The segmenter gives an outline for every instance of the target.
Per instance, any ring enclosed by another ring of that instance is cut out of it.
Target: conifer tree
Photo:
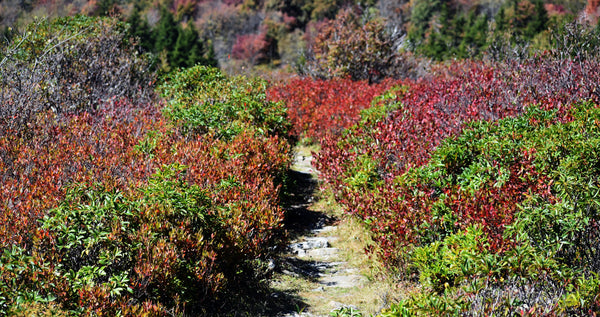
[[[427,56],[437,60],[442,60],[445,58],[446,48],[442,35],[437,31],[432,31],[428,37],[426,42],[422,48],[423,53]]]
[[[167,8],[163,7],[161,9],[161,17],[156,27],[155,32],[156,39],[154,47],[155,52],[159,53],[164,50],[168,52],[167,57],[170,61],[172,58],[172,54],[168,53],[173,49],[177,39],[178,35],[177,25],[175,20],[171,12]]]
[[[116,5],[116,1],[114,0],[100,0],[97,5],[96,14],[98,16],[109,16],[115,7]]]
[[[504,32],[507,26],[507,23],[505,11],[505,7],[503,5],[499,10],[495,18],[495,20],[496,30],[495,28],[496,33],[500,33]]]
[[[209,39],[206,42],[207,51],[205,56],[202,62],[205,65],[209,66],[218,67],[218,61],[215,54],[214,47]]]
[[[139,4],[135,3],[131,14],[126,22],[130,25],[129,33],[132,37],[136,38],[139,42],[138,44],[143,50],[148,52],[154,50],[154,42],[152,37],[152,33],[148,23],[146,19],[141,17]]]
[[[191,67],[198,64],[205,65],[216,66],[216,62],[214,59],[214,52],[211,48],[207,50],[208,45],[204,45],[200,38],[198,33],[191,24],[183,28],[178,28],[179,35],[175,44],[172,56],[172,61],[171,63],[173,67]],[[213,55],[210,57],[211,51]]]
[[[529,21],[525,30],[525,37],[530,39],[539,33],[545,30],[547,26],[548,21],[548,17],[547,12],[545,9],[544,4],[542,0],[538,0],[534,2],[535,7],[533,15]]]
[[[180,26],[177,26],[177,31],[178,35],[171,55],[170,62],[171,66],[176,67],[187,67],[189,56],[188,54],[193,44],[188,32],[189,26],[184,29]]]
[[[476,36],[476,31],[473,27],[475,24],[475,15],[474,11],[470,11],[467,17],[466,22],[464,29],[465,31],[458,49],[458,54],[460,58],[464,58],[469,56],[469,50]]]
[[[430,22],[432,17],[434,13],[440,9],[440,0],[419,0],[414,3],[411,12],[410,22],[410,26],[408,32],[408,38],[411,44],[417,47],[423,43],[425,37],[426,31],[429,27]]]
[[[198,34],[192,26],[188,26],[184,28],[179,27],[177,40],[175,44],[172,56],[172,65],[176,67],[189,67],[195,65],[199,60],[202,55],[202,47],[199,39]]]

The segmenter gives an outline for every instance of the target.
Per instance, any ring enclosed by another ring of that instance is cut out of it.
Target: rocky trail
[[[299,316],[331,316],[344,311],[347,316],[367,316],[375,314],[385,307],[393,295],[393,285],[389,285],[377,277],[381,272],[377,263],[365,255],[364,250],[369,236],[349,219],[341,220],[339,207],[317,193],[317,173],[311,165],[312,157],[308,148],[298,148],[291,174],[292,184],[286,208],[288,215],[286,225],[292,239],[285,253],[275,267],[275,274],[270,286],[275,292],[271,295],[297,299],[290,311],[282,311],[277,315],[286,317]]]

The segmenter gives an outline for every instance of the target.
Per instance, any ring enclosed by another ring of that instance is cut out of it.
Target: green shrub
[[[411,262],[415,269],[419,272],[421,283],[432,288],[436,293],[443,293],[446,289],[456,286],[477,274],[483,273],[485,269],[490,270],[485,265],[493,260],[486,259],[487,255],[493,257],[486,249],[486,238],[481,228],[475,227],[470,227],[465,232],[461,232],[447,237],[442,241],[435,242],[426,246],[415,248],[412,252]]]
[[[600,220],[598,195],[600,191],[598,183],[600,144],[600,109],[589,101],[574,106],[561,116],[558,111],[547,111],[534,106],[530,107],[523,116],[492,122],[474,122],[457,137],[445,140],[432,155],[429,164],[409,171],[395,180],[398,185],[412,188],[433,199],[427,205],[429,216],[422,221],[426,224],[416,232],[422,237],[410,252],[409,267],[419,274],[421,282],[426,288],[394,305],[384,316],[480,314],[503,315],[512,312],[537,315],[556,314],[587,314],[598,311],[599,263]]]
[[[266,94],[267,82],[259,79],[250,79],[243,77],[236,77],[230,78],[222,74],[218,69],[202,66],[197,66],[172,74],[159,89],[163,97],[169,101],[164,110],[165,114],[180,126],[184,133],[202,134],[212,132],[219,137],[228,139],[239,134],[244,130],[251,129],[263,135],[275,135],[286,136],[290,128],[285,109],[282,102],[272,102],[266,100]]]
[[[57,262],[54,268],[59,275],[68,281],[74,297],[79,290],[90,287],[101,286],[111,295],[119,296],[123,291],[132,292],[128,284],[131,273],[131,266],[141,245],[132,240],[139,224],[135,219],[134,212],[137,208],[127,201],[121,192],[107,192],[101,188],[96,189],[81,187],[75,187],[68,192],[62,205],[50,211],[42,221],[41,229],[46,231],[53,236],[54,242],[45,247],[56,249],[56,257],[48,260]]]
[[[211,204],[205,193],[196,185],[188,185],[182,177],[187,168],[176,164],[164,167],[155,174],[136,196],[127,196],[120,192],[107,191],[101,187],[77,186],[70,190],[62,204],[49,212],[42,222],[41,228],[51,239],[42,240],[36,252],[45,252],[47,263],[52,263],[52,273],[67,283],[69,292],[62,301],[66,306],[88,311],[119,312],[125,303],[134,307],[148,301],[154,301],[167,307],[184,304],[194,307],[200,299],[195,294],[217,291],[225,268],[210,264],[210,258],[230,251],[222,239],[225,233],[222,225],[209,212]],[[95,302],[98,297],[112,300],[103,303]]]

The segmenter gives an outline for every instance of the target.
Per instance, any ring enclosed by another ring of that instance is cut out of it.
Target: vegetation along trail
[[[364,1],[120,0],[42,1],[0,0],[0,316],[278,316],[600,316],[600,0],[506,0],[490,1],[386,0]]]

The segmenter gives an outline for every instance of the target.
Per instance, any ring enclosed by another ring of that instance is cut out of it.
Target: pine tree
[[[177,37],[170,61],[171,66],[176,67],[187,67],[188,59],[189,56],[188,53],[192,44],[186,32],[189,27],[185,29],[178,26],[177,29],[178,36]]]
[[[410,42],[414,45],[418,47],[424,42],[425,38],[426,31],[429,27],[432,18],[435,12],[439,11],[441,4],[439,0],[419,0],[414,3],[412,7],[410,21],[411,25],[408,31],[408,38]]]
[[[204,56],[205,48],[203,44],[200,40],[197,32],[192,28],[189,32],[193,33],[191,34],[193,35],[187,35],[194,38],[193,44],[189,52],[188,67],[194,66],[197,64],[204,64]]]
[[[214,47],[209,39],[206,43],[207,48],[207,52],[205,57],[203,59],[202,64],[209,66],[218,67],[218,60],[216,59],[216,55],[214,49]]]
[[[172,64],[173,67],[191,67],[198,64],[205,65],[216,66],[216,60],[214,60],[214,52],[211,46],[207,53],[206,47],[200,39],[198,32],[194,28],[194,27],[190,25],[184,28],[178,28],[179,34],[173,51]]]
[[[426,43],[422,46],[422,50],[425,55],[434,59],[439,60],[444,60],[446,53],[446,47],[442,37],[439,32],[432,30],[427,39]]]
[[[547,26],[549,19],[542,0],[536,0],[535,3],[535,9],[533,15],[527,24],[526,28],[524,32],[525,37],[530,39],[534,37],[539,33],[545,30]]]
[[[172,64],[176,67],[189,67],[194,65],[198,62],[198,58],[202,56],[202,49],[198,34],[192,26],[188,26],[184,28],[178,28],[178,35],[173,54]]]
[[[136,38],[139,42],[139,46],[145,51],[152,51],[154,47],[154,43],[151,30],[146,19],[142,19],[140,13],[140,9],[138,3],[135,3],[131,14],[127,20],[127,22],[130,26],[129,32],[130,36]]]
[[[178,35],[177,25],[172,14],[169,10],[162,6],[161,11],[161,17],[156,27],[155,32],[156,39],[155,42],[154,49],[156,53],[161,53],[163,50],[167,52],[167,59],[170,61],[172,58],[172,52],[177,39]]]
[[[109,16],[115,7],[116,5],[116,1],[114,0],[102,0],[98,2],[96,11],[96,15],[101,16]]]
[[[499,10],[495,18],[496,26],[496,30],[495,28],[496,33],[501,33],[505,31],[507,26],[507,23],[505,9],[503,5]]]

